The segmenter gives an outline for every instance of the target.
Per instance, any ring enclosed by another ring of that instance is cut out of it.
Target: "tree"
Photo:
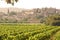
[[[60,26],[60,15],[59,14],[55,14],[53,15],[52,15],[46,18],[45,23],[46,24],[56,26]]]
[[[17,0],[4,0],[8,3],[7,4],[11,3],[10,4],[14,5],[14,1],[17,2],[19,1]]]

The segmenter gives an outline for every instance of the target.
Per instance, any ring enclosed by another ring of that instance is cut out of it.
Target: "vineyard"
[[[49,26],[42,24],[17,24],[19,23],[15,24],[4,24],[6,23],[2,24],[4,23],[0,24],[0,40],[60,40],[60,26],[53,26],[47,25]]]

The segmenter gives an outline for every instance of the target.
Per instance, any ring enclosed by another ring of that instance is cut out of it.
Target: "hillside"
[[[0,23],[39,23],[44,22],[44,19],[49,16],[56,14],[60,15],[60,9],[52,8],[39,8],[29,9],[25,9],[13,8],[0,8]],[[11,20],[12,20],[12,21],[11,22]]]

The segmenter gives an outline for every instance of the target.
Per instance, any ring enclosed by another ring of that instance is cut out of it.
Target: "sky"
[[[30,9],[33,8],[40,8],[49,7],[47,8],[51,7],[60,9],[60,0],[19,0],[16,4],[16,1],[14,6],[10,5],[12,4],[8,4],[4,1],[6,0],[1,0],[3,1],[0,0],[0,8],[7,8],[11,7],[22,8]]]

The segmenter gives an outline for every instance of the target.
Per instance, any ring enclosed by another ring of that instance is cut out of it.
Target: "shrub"
[[[60,15],[56,14],[54,15],[48,16],[45,21],[46,24],[48,25],[59,26],[60,26]]]

